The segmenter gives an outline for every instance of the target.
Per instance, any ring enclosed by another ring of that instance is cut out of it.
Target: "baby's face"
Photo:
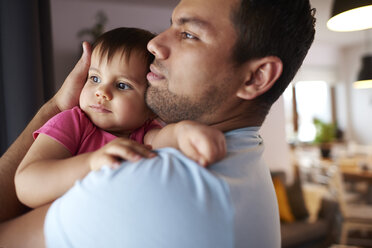
[[[129,61],[125,56],[118,53],[109,62],[105,57],[100,60],[99,53],[96,48],[92,53],[91,64],[87,81],[80,95],[80,107],[85,112],[95,125],[117,136],[126,137],[135,129],[143,125],[145,121],[149,118],[150,112],[145,103],[144,95],[147,88],[146,76],[148,69],[142,57],[135,51],[132,52]]]

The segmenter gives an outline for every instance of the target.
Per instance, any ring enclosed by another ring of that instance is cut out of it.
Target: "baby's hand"
[[[182,121],[178,123],[177,122],[175,132],[178,145],[179,148],[185,155],[199,163],[201,166],[205,167],[223,158],[226,154],[226,141],[224,136],[222,132],[218,129],[201,124],[196,122],[190,121]]]
[[[113,168],[117,168],[122,160],[127,160],[132,162],[136,162],[142,158],[151,158],[157,155],[151,151],[151,147],[146,145],[139,144],[138,142],[125,138],[117,138],[110,142],[98,150],[92,153],[90,159],[90,166],[91,170],[99,170],[103,165],[107,165]]]

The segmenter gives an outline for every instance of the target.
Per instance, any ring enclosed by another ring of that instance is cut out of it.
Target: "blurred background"
[[[178,0],[105,0],[62,0],[18,1],[2,0],[1,10],[2,28],[3,80],[15,79],[6,84],[17,85],[11,92],[26,92],[17,96],[2,93],[9,103],[3,105],[22,108],[30,104],[19,104],[25,98],[45,98],[38,105],[53,94],[61,85],[81,54],[81,41],[94,41],[94,32],[104,31],[121,26],[131,26],[143,28],[158,33],[168,27],[173,7],[177,4]],[[285,117],[285,140],[292,143],[313,141],[315,134],[314,118],[318,118],[325,122],[335,122],[342,138],[362,144],[372,144],[372,132],[367,132],[372,116],[368,114],[372,105],[372,90],[356,90],[351,85],[356,78],[361,65],[361,57],[372,49],[372,30],[349,32],[334,32],[327,29],[326,23],[330,16],[332,0],[310,0],[316,11],[317,24],[315,41],[299,73],[293,82],[297,99],[295,108],[297,112],[293,113],[293,89],[288,87],[285,97],[278,102],[279,107],[272,111],[284,111],[280,115]],[[7,116],[2,121],[2,130],[10,130],[2,133],[2,152],[15,138],[28,120],[19,120],[14,117],[17,111],[2,111],[0,116]],[[19,87],[17,82],[31,80],[36,75],[35,71],[39,71],[39,84],[38,88],[42,88],[43,93],[30,93],[36,90]],[[21,68],[20,64],[25,64],[26,57],[42,64],[41,68],[34,70],[38,65],[27,66],[27,74],[20,70],[8,68]],[[3,83],[1,89],[9,91],[9,86]],[[29,118],[33,115],[37,107],[30,111]],[[36,53],[42,54],[38,59]]]
[[[372,88],[360,89],[353,86],[362,67],[362,57],[368,54],[372,56],[372,29],[368,28],[364,30],[348,32],[335,32],[326,27],[331,14],[334,0],[310,0],[312,7],[316,9],[316,34],[314,42],[299,72],[284,94],[274,105],[261,130],[266,146],[264,156],[272,172],[284,172],[286,188],[301,179],[301,190],[306,191],[307,207],[320,211],[321,205],[312,206],[308,203],[320,202],[323,197],[332,193],[330,182],[336,177],[335,168],[341,169],[342,180],[353,178],[343,173],[349,170],[365,175],[372,172],[372,132],[370,128],[372,121]],[[121,26],[129,26],[143,28],[158,33],[169,27],[172,10],[178,4],[176,0],[1,0],[0,11],[0,48],[0,116],[1,154],[13,142],[42,104],[56,92],[81,55],[81,41],[93,41],[97,34]],[[363,200],[369,201],[372,193],[372,182],[357,179],[351,188],[360,190]],[[326,244],[340,243],[341,224],[339,216],[336,230],[327,225],[325,231],[318,227],[323,237],[331,231],[334,239]],[[363,2],[367,5],[372,5],[370,0],[346,1],[350,3]],[[365,17],[364,23],[371,23],[372,15]],[[286,231],[284,235],[293,235],[294,239],[299,238],[290,231]],[[294,247],[313,247],[302,244]],[[367,240],[372,238],[367,231]],[[363,242],[362,247],[370,247]],[[312,232],[307,229],[307,236]],[[360,182],[365,186],[358,186]]]

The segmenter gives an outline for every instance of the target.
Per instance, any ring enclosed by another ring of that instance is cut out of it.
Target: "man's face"
[[[225,115],[238,101],[236,95],[239,79],[239,73],[233,66],[231,55],[233,46],[236,40],[236,33],[230,18],[232,8],[238,0],[182,0],[174,10],[172,16],[172,24],[168,29],[149,42],[148,47],[149,51],[155,55],[155,59],[150,68],[151,72],[147,75],[150,85],[147,92],[146,101],[150,108],[166,122],[175,122],[187,119],[200,121],[206,124],[213,124],[224,121]]]

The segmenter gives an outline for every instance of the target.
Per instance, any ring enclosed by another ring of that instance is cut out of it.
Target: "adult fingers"
[[[90,65],[91,51],[91,46],[87,41],[82,44],[83,48],[83,53],[80,59],[67,77],[62,86],[54,98],[58,108],[62,111],[73,107],[77,105],[79,99],[80,93],[86,81]]]
[[[91,47],[89,43],[85,41],[84,41],[82,45],[83,49],[83,52],[81,57],[78,62],[73,69],[69,75],[68,78],[70,78],[75,81],[85,81],[90,65],[91,57]]]

